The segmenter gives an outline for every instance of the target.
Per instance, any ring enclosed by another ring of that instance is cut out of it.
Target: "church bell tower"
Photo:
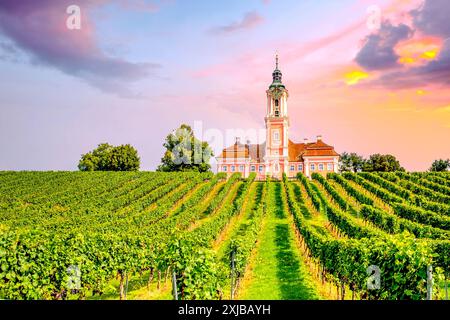
[[[288,172],[288,154],[289,128],[288,107],[287,103],[288,97],[288,91],[282,82],[282,74],[279,68],[279,64],[278,53],[276,56],[276,64],[275,69],[272,74],[273,81],[266,92],[267,98],[267,104],[265,120],[266,128],[266,149],[265,156],[266,172],[270,175],[277,178],[281,178],[283,172]]]

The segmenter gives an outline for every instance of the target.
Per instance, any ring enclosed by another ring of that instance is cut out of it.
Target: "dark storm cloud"
[[[438,84],[446,87],[450,86],[450,41],[447,41],[444,46],[437,60],[432,61],[423,66],[415,67],[406,70],[394,71],[384,74],[380,78],[369,83],[370,86],[378,86],[387,87],[393,89],[400,89],[420,87],[430,84]]]
[[[396,35],[397,31],[396,27],[387,29],[390,33],[385,35],[386,29],[382,29],[379,33],[369,36],[365,45],[358,54],[355,60],[361,66],[368,70],[385,70],[385,73],[381,75],[379,79],[374,80],[366,84],[369,86],[378,86],[387,87],[391,89],[402,88],[413,88],[431,84],[440,85],[446,87],[450,85],[450,1],[446,0],[427,0],[418,8],[409,13],[413,19],[413,26],[414,32],[418,31],[422,34],[439,37],[443,39],[443,45],[436,59],[429,62],[424,65],[408,68],[399,66],[396,62],[398,58],[394,52],[395,45],[400,41],[404,39],[400,36],[406,32],[404,31]],[[382,39],[389,39],[386,43]]]
[[[411,11],[411,15],[413,19],[415,27],[419,29],[423,32],[428,34],[433,35],[441,36],[445,38],[450,37],[450,1],[446,0],[427,0],[422,7],[416,10]]]
[[[413,32],[407,25],[401,24],[397,26],[393,26],[388,22],[383,22],[380,29],[377,33],[367,36],[365,43],[355,59],[358,64],[367,70],[379,70],[392,68],[398,66],[398,60],[399,56],[395,53],[394,48],[400,41],[405,40],[411,37]]]

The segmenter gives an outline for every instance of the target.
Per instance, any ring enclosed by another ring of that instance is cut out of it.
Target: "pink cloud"
[[[18,1],[12,0],[3,0],[0,4],[0,31],[11,40],[14,45],[29,55],[32,63],[45,65],[53,67],[65,73],[82,79],[92,85],[105,91],[131,96],[132,94],[124,85],[124,81],[131,82],[137,81],[150,75],[159,67],[155,63],[133,63],[123,59],[109,56],[101,50],[95,36],[95,28],[89,18],[88,12],[93,8],[106,3],[106,0],[81,0],[77,2],[81,10],[81,30],[69,30],[66,26],[66,21],[69,16],[66,12],[66,8],[74,2],[70,0],[54,1],[45,0],[41,1],[25,0]],[[142,1],[134,2],[139,6],[147,8]]]
[[[243,30],[251,29],[259,25],[264,22],[264,18],[257,13],[253,11],[254,12],[249,12],[245,14],[242,20],[233,22],[230,24],[213,28],[209,31],[213,34],[227,34],[232,33]]]
[[[448,17],[450,13],[450,3],[445,0],[425,0],[422,4],[414,9],[404,12],[404,19],[411,21],[411,27],[402,23],[394,26],[387,19],[380,30],[367,36],[365,44],[355,58],[358,64],[367,70],[383,70],[380,76],[364,86],[384,87],[395,90],[399,89],[423,87],[432,84],[448,87],[450,83],[450,40],[450,21]],[[395,50],[400,46],[404,40],[411,39],[413,35],[417,37],[413,40],[419,40],[428,36],[435,37],[442,42],[440,50],[436,57],[417,65],[406,67],[398,62],[400,57]]]

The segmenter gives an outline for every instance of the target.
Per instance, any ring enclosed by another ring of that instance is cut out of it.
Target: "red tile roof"
[[[320,140],[310,143],[295,143],[289,140],[288,147],[288,157],[289,161],[303,161],[303,157],[318,156],[340,156],[334,149],[334,147],[327,144]],[[261,144],[242,144],[237,142],[233,145],[224,149],[218,158],[233,159],[241,158],[250,159],[256,161],[262,161],[265,155],[265,143]]]
[[[235,144],[230,147],[223,149],[222,153],[220,154],[219,158],[249,158],[249,149],[248,145],[244,145],[236,142]]]
[[[289,161],[303,161],[303,157],[316,156],[339,156],[339,154],[335,151],[333,147],[325,143],[321,139],[315,142],[309,143],[295,143],[289,140],[288,149]]]

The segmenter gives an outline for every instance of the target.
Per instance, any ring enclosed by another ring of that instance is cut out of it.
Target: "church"
[[[225,148],[217,158],[217,172],[224,172],[230,175],[236,172],[241,173],[243,177],[248,177],[250,173],[255,172],[259,180],[265,179],[267,175],[280,180],[284,172],[289,177],[294,177],[300,172],[309,177],[314,171],[325,175],[329,172],[338,172],[339,155],[334,148],[323,141],[322,136],[318,135],[316,141],[310,142],[306,139],[301,143],[296,143],[289,139],[290,120],[288,114],[288,103],[289,93],[282,81],[282,74],[278,67],[278,54],[275,69],[272,75],[273,81],[266,92],[267,100],[265,121],[266,131],[266,139],[264,143],[260,144],[241,143],[238,137],[232,146]]]

